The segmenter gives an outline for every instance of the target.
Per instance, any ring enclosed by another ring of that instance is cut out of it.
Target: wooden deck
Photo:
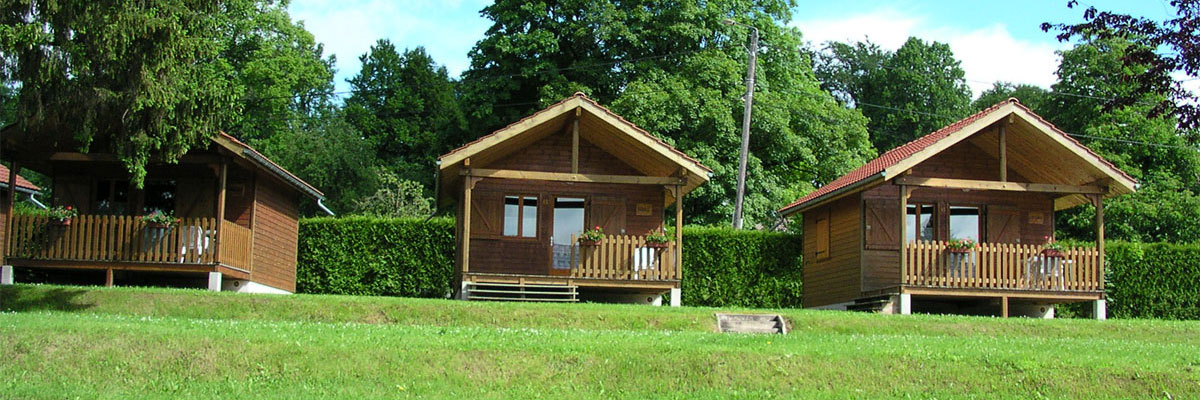
[[[954,253],[947,249],[945,241],[921,241],[908,244],[905,250],[908,262],[903,273],[903,282],[904,287],[942,288],[987,291],[1032,291],[1062,293],[1102,293],[1104,289],[1104,278],[1098,250],[1087,248],[1072,248],[1064,250],[1062,257],[1053,257],[1042,254],[1042,247],[1025,244],[999,244],[983,243],[977,248],[965,253]]]
[[[171,227],[153,227],[135,216],[84,215],[73,217],[68,225],[64,225],[45,216],[15,215],[5,259],[14,264],[33,267],[140,270],[192,272],[213,271],[245,276],[251,271],[252,234],[250,230],[226,220],[218,231],[216,218],[184,218]]]

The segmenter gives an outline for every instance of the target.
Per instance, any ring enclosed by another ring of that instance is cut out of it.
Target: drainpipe
[[[329,209],[322,203],[324,199],[322,198],[318,198],[317,203],[318,208],[325,212],[326,213],[330,216],[336,216],[334,212]]]
[[[33,203],[38,207],[42,209],[48,209],[48,207],[36,199],[34,193],[29,193],[29,200]]]

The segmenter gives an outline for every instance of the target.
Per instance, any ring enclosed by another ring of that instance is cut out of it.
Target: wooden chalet
[[[3,158],[14,165],[7,173],[10,182],[20,169],[35,170],[53,178],[53,206],[72,207],[80,214],[64,224],[43,215],[14,215],[12,207],[13,192],[7,193],[1,216],[5,222],[0,234],[0,243],[4,243],[3,268],[10,278],[14,268],[42,276],[54,274],[74,282],[89,282],[80,276],[103,276],[105,284],[164,284],[206,287],[211,290],[277,293],[292,293],[295,289],[299,203],[304,195],[321,202],[323,194],[248,146],[223,132],[188,152],[176,163],[151,162],[141,190],[130,184],[130,174],[113,154],[77,153],[77,145],[57,145],[51,140],[38,140],[38,134],[21,132],[11,125],[3,131]],[[155,211],[168,212],[179,218],[178,222],[163,227],[145,222],[142,217]]]
[[[896,313],[931,312],[1052,317],[1054,304],[1093,301],[1096,318],[1104,318],[1104,198],[1134,192],[1135,180],[1012,98],[890,151],[779,210],[783,215],[803,215],[803,252],[804,306],[809,308],[862,309]],[[1069,248],[1059,252],[1045,251],[1044,244],[1054,236],[1054,212],[1089,203],[1096,207],[1095,225],[1098,239],[1095,248]],[[979,247],[967,250],[951,249],[951,240],[972,239]]]
[[[575,301],[583,300],[661,303],[663,294],[669,294],[670,305],[680,304],[682,197],[709,179],[710,169],[579,93],[438,158],[440,205],[457,204],[457,261],[458,297],[462,299]],[[674,239],[661,248],[646,244],[645,234],[664,229],[664,211],[674,204]],[[607,236],[594,245],[581,245],[578,236],[592,227],[600,227]]]

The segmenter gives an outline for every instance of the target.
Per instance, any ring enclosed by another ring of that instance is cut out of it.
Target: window
[[[981,216],[979,207],[961,206],[950,206],[949,225],[949,231],[950,239],[970,239],[976,242],[980,241]]]
[[[129,195],[129,184],[128,180],[120,179],[108,179],[106,180],[97,180],[94,192],[93,190],[92,208],[93,212],[100,215],[126,215]]]
[[[176,209],[175,205],[176,201],[176,183],[172,180],[160,180],[158,181],[147,181],[145,185],[144,201],[142,213],[149,214],[155,211],[160,211],[164,213],[174,213]]]
[[[934,214],[936,209],[934,205],[930,204],[908,204],[906,209],[905,226],[906,241],[909,242],[920,240],[924,241],[935,240],[936,231]]]
[[[814,257],[817,259],[822,259],[829,258],[830,254],[830,229],[829,210],[826,209],[815,213],[814,229],[816,246]]]
[[[538,201],[537,197],[531,196],[505,196],[504,201],[504,220],[503,235],[514,237],[536,237],[537,223],[537,209]]]

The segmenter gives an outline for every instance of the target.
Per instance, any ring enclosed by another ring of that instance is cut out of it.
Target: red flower
[[[71,210],[74,208],[71,206],[67,206],[66,208],[67,210]]]

